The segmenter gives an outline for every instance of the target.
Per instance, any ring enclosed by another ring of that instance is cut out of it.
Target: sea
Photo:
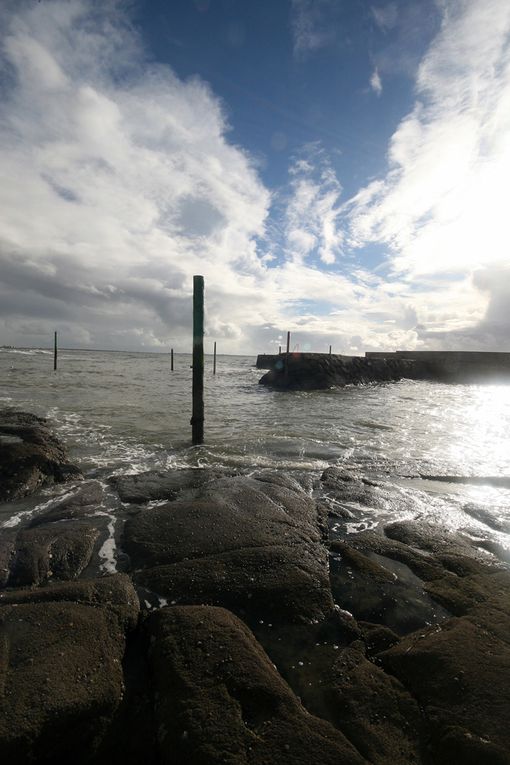
[[[177,470],[185,468],[222,467],[249,472],[264,469],[289,471],[307,479],[310,487],[328,466],[336,466],[376,482],[386,499],[375,506],[351,507],[350,534],[411,516],[468,534],[475,540],[491,540],[510,554],[510,385],[445,384],[412,380],[301,392],[276,391],[258,384],[263,372],[255,367],[256,357],[218,355],[215,375],[212,356],[205,356],[205,444],[191,446],[191,355],[176,353],[172,372],[169,354],[71,350],[59,351],[58,370],[54,372],[52,350],[4,348],[0,350],[0,407],[12,407],[46,417],[87,479],[101,480],[106,487],[111,476],[154,470]],[[0,509],[0,524],[9,528],[20,524],[68,488],[54,485],[32,498],[4,504]],[[120,507],[112,492],[106,496],[104,510],[114,518]],[[112,554],[104,565],[115,568]]]

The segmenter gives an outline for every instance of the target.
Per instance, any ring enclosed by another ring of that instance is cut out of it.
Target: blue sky
[[[1,190],[0,249],[0,344],[46,345],[57,327],[66,346],[150,350],[189,350],[191,276],[204,273],[207,299],[206,341],[229,353],[271,351],[291,329],[296,347],[351,353],[408,347],[510,350],[507,306],[510,290],[506,189],[510,165],[510,8],[505,0],[399,0],[387,2],[320,0],[135,0],[128,2],[85,0],[7,0],[0,9],[2,48],[0,127]]]

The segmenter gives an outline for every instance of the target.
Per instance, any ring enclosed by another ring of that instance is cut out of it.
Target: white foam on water
[[[26,518],[37,515],[52,505],[62,501],[73,494],[73,491],[68,491],[61,494],[52,496],[48,501],[39,504],[28,510],[22,511],[12,516],[1,524],[1,527],[6,528],[13,528],[17,526]]]
[[[103,544],[98,553],[99,558],[103,561],[100,565],[100,570],[107,573],[117,573],[116,554],[117,547],[115,540],[115,518],[110,514],[110,522],[107,527],[109,535]]]

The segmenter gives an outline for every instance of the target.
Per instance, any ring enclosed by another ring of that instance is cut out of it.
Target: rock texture
[[[510,765],[510,742],[507,719],[510,702],[510,573],[500,541],[492,546],[494,533],[506,534],[503,522],[495,526],[488,507],[467,508],[467,524],[478,523],[476,535],[463,527],[453,534],[440,520],[428,523],[424,503],[411,506],[409,494],[344,469],[328,468],[319,483],[292,473],[261,471],[243,475],[213,470],[160,471],[114,479],[118,526],[127,517],[118,561],[123,555],[131,575],[95,576],[97,549],[111,520],[100,513],[113,491],[92,480],[46,503],[30,518],[18,513],[19,526],[1,529],[0,544],[0,758],[13,765],[35,762],[41,765],[139,764],[242,765],[328,765]],[[23,491],[44,478],[26,470],[25,451],[20,457]],[[479,525],[487,523],[491,534],[481,539]],[[41,426],[23,414],[27,429]],[[10,446],[20,446],[21,438],[11,434]]]
[[[80,470],[69,462],[61,443],[49,430],[46,420],[31,414],[16,411],[12,409],[1,409],[0,414],[0,501],[14,500],[37,491],[43,485],[81,479],[82,475]]]
[[[333,610],[328,578],[326,550],[322,544],[315,502],[296,486],[290,488],[262,479],[238,476],[221,479],[205,484],[193,500],[178,500],[167,505],[141,510],[139,514],[128,520],[125,527],[124,546],[132,561],[137,582],[175,602],[191,604],[200,603],[226,606],[250,620],[309,621],[322,618]]]
[[[138,602],[129,579],[120,575],[110,579],[41,590],[32,593],[11,591],[2,601],[0,609],[0,642],[2,657],[0,709],[0,750],[3,760],[13,765],[51,760],[55,762],[75,761],[82,762],[84,750],[90,757],[99,746],[112,716],[121,703],[124,687],[122,664],[125,647],[125,630],[136,621]]]
[[[160,756],[160,762],[188,765],[286,764],[303,765],[318,761],[323,765],[361,765],[366,762],[343,735],[326,722],[308,714],[289,688],[282,680],[252,635],[242,622],[224,609],[205,607],[178,607],[162,610],[151,619],[150,628],[153,638],[150,655],[152,671],[157,694],[156,715]]]
[[[8,585],[15,587],[37,585],[45,582],[52,577],[58,579],[75,579],[88,564],[99,532],[94,526],[85,523],[76,522],[60,525],[40,526],[35,529],[25,529],[17,535],[14,555],[11,562]]]

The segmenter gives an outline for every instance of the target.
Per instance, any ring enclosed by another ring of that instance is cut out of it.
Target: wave
[[[53,351],[41,349],[20,349],[4,348],[0,348],[0,353],[12,354],[33,356],[36,355],[52,355]]]

